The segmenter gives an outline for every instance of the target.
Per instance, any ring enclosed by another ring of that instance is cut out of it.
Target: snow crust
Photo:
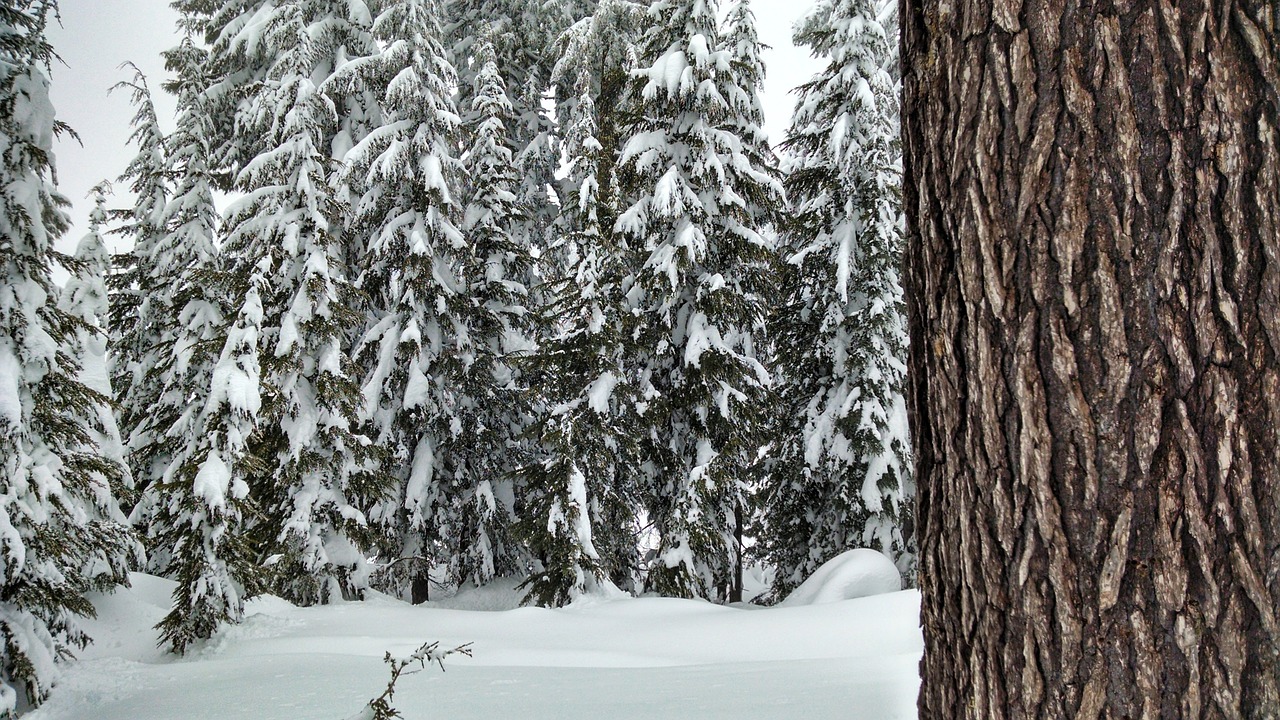
[[[902,580],[899,571],[893,561],[878,551],[862,548],[845,551],[822,565],[803,583],[792,592],[780,605],[791,607],[824,604],[902,591]]]
[[[145,575],[133,575],[133,588],[93,597],[98,617],[85,623],[96,640],[67,671],[49,701],[27,720],[238,720],[353,717],[386,685],[385,651],[403,658],[426,640],[439,640],[444,648],[471,641],[475,657],[446,660],[446,668],[405,676],[398,684],[394,702],[407,719],[444,718],[467,720],[516,717],[532,720],[608,717],[612,720],[664,718],[804,718],[808,720],[888,720],[914,718],[921,640],[918,625],[918,593],[909,591],[820,605],[745,609],[670,598],[595,599],[563,609],[514,608],[521,594],[516,581],[500,581],[417,607],[379,595],[366,601],[300,609],[272,596],[249,601],[244,624],[223,630],[179,660],[154,647],[153,625],[167,612],[173,582]]]

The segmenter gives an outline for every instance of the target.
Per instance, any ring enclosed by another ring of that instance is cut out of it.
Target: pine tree
[[[743,130],[750,125],[739,99],[754,92],[731,68],[734,53],[722,49],[716,3],[703,0],[659,0],[648,11],[652,26],[641,43],[648,66],[636,72],[631,91],[639,106],[622,157],[630,206],[620,215],[615,230],[629,238],[634,255],[628,294],[635,312],[648,320],[632,335],[632,376],[644,401],[640,408],[652,471],[648,512],[659,537],[658,558],[648,577],[651,588],[668,595],[715,597],[730,589],[736,559],[735,522],[744,489],[761,450],[759,416],[771,378],[756,356],[773,242],[765,231],[770,214],[781,204],[782,191],[770,168],[753,161],[752,138],[744,139]]]
[[[508,357],[529,351],[527,289],[523,283],[531,263],[528,248],[513,238],[510,230],[525,218],[513,190],[517,183],[505,122],[512,111],[491,45],[481,41],[472,62],[478,65],[471,108],[464,121],[469,144],[461,159],[466,179],[466,199],[461,228],[468,248],[461,267],[467,295],[462,322],[469,337],[458,356],[461,366],[460,386],[451,407],[451,431],[455,441],[441,485],[450,499],[451,513],[445,535],[451,547],[454,579],[482,582],[517,570],[517,549],[509,534],[515,494],[510,475],[516,465],[509,459],[528,420]]]
[[[171,289],[172,269],[153,258],[156,246],[165,232],[162,216],[169,194],[165,142],[147,79],[136,66],[129,65],[133,72],[132,79],[117,84],[111,89],[127,91],[135,109],[130,140],[139,150],[118,180],[127,184],[136,201],[131,209],[111,212],[112,219],[124,222],[111,232],[128,240],[130,249],[114,257],[116,266],[110,277],[111,301],[111,377],[118,404],[121,429],[130,446],[150,445],[154,440],[141,426],[150,424],[159,389],[150,371],[156,365],[163,342],[161,331],[167,296]],[[130,452],[130,468],[141,489],[151,482],[154,469],[149,455]],[[124,500],[131,507],[137,498],[131,493]]]
[[[386,462],[398,485],[395,497],[377,509],[375,519],[386,531],[383,550],[395,560],[379,584],[387,590],[402,594],[406,586],[417,587],[416,601],[424,599],[428,571],[440,558],[442,525],[448,517],[437,483],[448,471],[449,447],[459,441],[451,424],[464,367],[460,353],[469,352],[472,340],[463,319],[470,299],[462,272],[467,244],[457,224],[462,215],[457,190],[462,169],[455,150],[460,139],[460,121],[451,97],[456,77],[441,45],[437,0],[407,0],[387,4],[374,22],[374,34],[383,48],[379,54],[350,64],[331,83],[382,89],[382,127],[375,129],[349,153],[345,181],[354,199],[350,232],[367,240],[359,283],[369,297],[371,312],[353,353],[362,371],[362,420],[375,443],[386,451]]]
[[[764,129],[765,117],[760,97],[766,73],[760,54],[762,47],[756,28],[756,19],[749,0],[736,0],[725,17],[723,45],[727,58],[730,81],[724,84],[724,98],[730,112],[726,126],[732,129],[741,139],[741,151],[751,162],[752,167],[773,169],[777,163]],[[778,208],[760,206],[749,201],[746,208],[755,222],[767,224],[772,221]],[[752,198],[757,204],[762,198]]]
[[[523,496],[519,533],[537,562],[526,584],[528,601],[559,606],[608,582],[638,592],[638,510],[641,455],[630,408],[636,400],[625,378],[624,358],[630,314],[620,287],[624,260],[612,231],[617,212],[616,170],[619,98],[635,55],[632,44],[644,12],[628,1],[604,0],[591,15],[565,33],[554,75],[567,167],[558,189],[564,201],[556,226],[549,267],[565,269],[546,285],[538,353],[525,366],[540,418],[531,430],[537,441],[528,463],[522,468]]]
[[[782,378],[782,400],[789,426],[775,447],[769,487],[766,494],[762,552],[778,569],[773,595],[781,598],[829,558],[851,547],[874,547],[894,557],[908,576],[915,564],[910,519],[913,482],[903,399],[905,336],[903,297],[898,272],[902,249],[900,154],[892,80],[883,68],[891,37],[876,19],[870,0],[827,0],[797,30],[796,43],[809,45],[817,56],[830,58],[826,69],[802,88],[785,149],[792,158],[786,186],[795,209],[786,228],[789,258],[785,300],[777,318],[776,343],[792,360]]]
[[[192,343],[207,341],[222,318],[220,310],[209,306],[187,307],[196,296],[208,299],[208,288],[191,273],[209,269],[217,255],[215,232],[217,217],[212,196],[214,181],[210,165],[210,123],[200,96],[206,84],[207,53],[187,36],[178,47],[165,52],[166,66],[176,77],[164,87],[177,97],[178,121],[174,133],[163,141],[167,145],[163,168],[157,172],[173,183],[172,196],[148,221],[157,234],[145,253],[134,258],[138,265],[149,268],[148,276],[135,285],[145,294],[140,306],[145,309],[146,325],[138,324],[132,349],[121,353],[135,356],[136,372],[124,373],[132,381],[131,395],[120,400],[133,425],[129,437],[130,463],[139,484],[138,499],[147,498],[147,489],[165,473],[178,447],[187,440],[175,429],[184,424],[179,418],[194,411],[189,401],[194,384],[200,382],[192,372],[187,354]],[[135,507],[131,519],[138,527],[145,527],[150,506],[145,503]],[[150,108],[150,100],[143,84],[137,97]]]
[[[213,198],[216,177],[211,159],[212,121],[206,106],[208,54],[188,37],[165,54],[167,67],[176,77],[165,87],[177,97],[178,119],[170,139],[167,173],[174,179],[174,193],[161,215],[166,232],[154,249],[155,269],[164,273],[165,287],[154,316],[161,342],[148,378],[161,388],[145,423],[140,426],[134,452],[153,473],[131,520],[138,526],[147,528],[151,571],[177,579],[172,609],[160,623],[161,640],[182,654],[193,641],[209,638],[221,623],[241,620],[244,600],[259,589],[261,574],[246,536],[249,515],[248,481],[262,464],[250,454],[247,443],[254,430],[251,420],[262,402],[257,390],[259,289],[238,285],[230,274],[220,269],[217,242],[218,217]],[[242,307],[235,304],[236,293],[242,293]],[[239,311],[239,324],[227,328]]]
[[[459,75],[457,106],[465,109],[471,107],[476,78],[485,65],[475,60],[478,42],[490,43],[511,109],[505,122],[517,172],[512,190],[524,212],[509,230],[516,242],[529,248],[535,260],[520,279],[536,293],[541,281],[556,271],[541,263],[541,255],[553,242],[552,231],[561,201],[553,193],[561,156],[553,115],[546,108],[552,96],[552,70],[558,57],[553,49],[560,34],[575,22],[589,14],[595,4],[594,0],[450,0],[447,5],[449,20],[447,29],[453,61]]]
[[[598,165],[605,152],[594,136],[594,104],[590,87],[582,88],[564,146],[573,160],[568,171],[576,190],[561,217],[567,231],[563,239],[566,260],[573,273],[557,281],[548,295],[554,299],[542,313],[548,337],[536,357],[536,386],[548,408],[534,429],[539,447],[523,470],[525,503],[520,524],[521,535],[539,562],[527,584],[529,600],[545,605],[561,605],[600,586],[607,576],[622,580],[623,570],[634,565],[635,539],[626,532],[634,526],[634,500],[628,496],[627,469],[638,465],[638,455],[619,409],[627,394],[618,388],[622,344],[616,255],[603,242],[598,213]],[[593,538],[597,526],[609,535],[604,557]]]
[[[174,386],[189,384],[193,389],[187,411],[180,414],[172,436],[181,441],[164,472],[147,491],[148,539],[153,549],[152,567],[177,581],[172,609],[156,627],[174,652],[182,654],[193,641],[210,638],[220,623],[238,623],[243,617],[243,602],[264,588],[263,574],[249,531],[249,518],[257,508],[249,487],[270,465],[254,453],[255,422],[263,406],[259,372],[263,316],[262,295],[267,278],[256,273],[247,288],[227,275],[198,266],[187,272],[184,281],[204,281],[207,294],[224,297],[231,290],[243,290],[243,305],[233,309],[234,325],[223,330],[219,303],[201,295],[194,285],[189,286],[185,326],[175,349]]]
[[[388,493],[388,485],[376,470],[377,449],[358,431],[359,384],[345,347],[362,320],[362,300],[345,273],[344,209],[331,183],[333,142],[344,121],[320,85],[343,60],[348,4],[311,0],[286,4],[230,2],[211,22],[226,25],[214,49],[213,66],[223,72],[242,66],[255,81],[226,75],[216,91],[243,93],[236,112],[235,133],[218,148],[223,162],[236,170],[235,188],[245,195],[227,210],[224,252],[228,270],[240,287],[257,287],[262,307],[242,310],[234,325],[257,328],[259,405],[247,420],[256,428],[248,449],[264,466],[249,485],[251,499],[264,519],[253,531],[255,545],[271,567],[274,592],[303,605],[358,593],[366,580],[365,546],[370,540],[365,512]]]
[[[453,62],[459,75],[458,102],[460,107],[469,108],[474,99],[477,76],[484,71],[485,62],[478,60],[480,44],[488,44],[512,108],[508,120],[516,157],[550,130],[542,108],[543,96],[549,86],[551,70],[555,62],[551,49],[560,33],[586,12],[579,2],[543,2],[539,0],[447,0],[446,8],[448,19],[446,30]]]
[[[0,496],[4,527],[0,534],[0,643],[0,716],[13,717],[21,708],[43,701],[57,676],[56,664],[89,641],[76,619],[94,612],[84,593],[127,583],[127,570],[137,548],[112,495],[112,484],[123,478],[124,468],[104,455],[94,438],[102,433],[101,411],[111,400],[80,381],[81,361],[76,357],[78,340],[98,333],[91,324],[58,308],[51,274],[60,257],[53,248],[56,240],[67,229],[66,200],[54,190],[53,136],[67,127],[56,121],[49,97],[48,64],[54,53],[43,35],[46,22],[57,10],[56,3],[7,0],[0,4]],[[72,261],[72,270],[85,270],[89,265]],[[100,290],[102,279],[88,283]]]
[[[1280,153],[1275,120],[1280,117],[1280,45],[1275,2],[1200,2],[1141,7],[1110,3],[1065,3],[1048,13],[975,2],[950,6],[909,0],[902,5],[907,226],[906,262],[911,337],[908,399],[919,482],[922,656],[920,718],[1234,718],[1264,720],[1280,716],[1280,501],[1280,264]]]
[[[105,199],[111,185],[104,181],[90,190],[95,208],[91,211],[89,231],[78,244],[74,257],[73,273],[60,293],[59,309],[84,324],[74,333],[73,354],[80,362],[79,379],[85,386],[107,398],[113,397],[111,382],[107,361],[107,332],[105,327],[110,311],[107,282],[111,266],[111,258],[103,236],[103,228],[108,218]],[[108,401],[98,403],[90,436],[103,458],[121,467],[123,471],[110,478],[100,478],[110,485],[113,497],[120,499],[133,491],[133,479],[125,463],[125,451],[118,426],[114,406]]]
[[[555,187],[564,208],[555,228],[556,240],[549,249],[554,257],[548,264],[551,269],[568,268],[556,251],[572,246],[565,238],[581,228],[584,222],[598,223],[602,232],[611,234],[618,210],[617,160],[621,149],[621,135],[629,108],[624,100],[630,74],[638,62],[637,42],[646,22],[647,8],[629,0],[602,0],[590,15],[575,23],[561,35],[554,49],[558,59],[552,74],[552,86],[556,100],[557,124],[561,130],[559,144],[568,164],[579,171],[561,175]],[[579,190],[588,177],[596,186],[591,207],[597,219],[587,221]],[[584,97],[589,101],[589,107],[583,107]]]

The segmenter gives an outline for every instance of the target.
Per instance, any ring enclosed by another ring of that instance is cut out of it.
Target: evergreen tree
[[[79,380],[88,388],[108,399],[113,396],[107,361],[107,332],[105,328],[110,309],[106,280],[110,272],[111,258],[103,236],[103,227],[108,217],[105,198],[111,186],[104,181],[90,190],[95,208],[91,211],[89,231],[77,246],[72,267],[73,272],[60,293],[59,308],[83,324],[77,329],[72,347],[73,355],[80,360]],[[123,468],[118,475],[100,478],[100,482],[107,481],[115,498],[120,498],[132,492],[133,480],[125,463],[125,451],[116,419],[115,409],[109,400],[98,403],[90,432],[91,441],[98,449],[103,458]]]
[[[551,49],[560,33],[586,12],[579,2],[543,2],[539,0],[447,0],[446,8],[448,17],[446,30],[453,62],[459,75],[458,102],[460,107],[469,108],[477,90],[476,77],[484,71],[486,62],[479,60],[481,43],[489,46],[511,107],[508,119],[513,145],[518,155],[550,130],[542,106],[543,97],[549,86],[551,71],[555,61]]]
[[[209,638],[221,622],[238,622],[243,614],[243,601],[260,587],[260,574],[246,536],[249,515],[248,480],[262,464],[250,454],[247,443],[254,430],[252,420],[262,401],[257,389],[260,292],[256,287],[245,288],[219,267],[216,242],[218,218],[212,195],[216,180],[211,159],[212,120],[205,104],[208,53],[188,38],[166,54],[166,65],[176,78],[165,87],[177,97],[178,123],[169,140],[168,174],[174,178],[174,192],[161,217],[167,232],[154,249],[155,269],[164,268],[166,287],[155,316],[161,341],[148,377],[161,388],[147,420],[140,426],[133,452],[152,475],[132,518],[136,526],[147,528],[151,571],[177,579],[173,607],[160,624],[161,640],[180,654],[194,641]],[[241,307],[233,299],[237,292],[244,293]]]
[[[919,483],[922,654],[918,716],[926,718],[1274,718],[1280,715],[1280,520],[1280,293],[1280,169],[1277,4],[1268,2],[1185,2],[1146,9],[1114,3],[1065,3],[1046,13],[998,4],[911,4],[903,5],[904,134],[910,181],[903,183],[908,235],[905,265],[910,291],[910,412]]]
[[[164,87],[177,97],[178,124],[173,134],[164,140],[167,147],[163,168],[157,173],[174,183],[171,197],[148,221],[159,235],[149,242],[147,252],[134,254],[135,263],[150,269],[147,277],[133,285],[145,295],[138,308],[145,308],[146,325],[136,325],[132,349],[121,353],[135,356],[135,371],[123,374],[132,384],[129,397],[121,395],[122,414],[130,419],[132,431],[129,436],[130,464],[138,483],[138,500],[149,498],[147,489],[165,473],[178,445],[187,442],[175,429],[183,424],[178,418],[194,410],[189,401],[195,383],[203,382],[191,373],[187,355],[191,342],[207,340],[222,317],[220,311],[204,306],[192,318],[188,305],[196,296],[208,298],[208,288],[191,273],[208,269],[217,254],[215,232],[217,218],[212,196],[213,182],[210,166],[210,122],[200,98],[206,82],[207,53],[187,36],[179,46],[164,53],[167,68],[176,77]],[[146,527],[150,505],[143,503],[135,507],[131,517],[137,527]],[[150,98],[142,84],[136,98],[150,107]],[[185,336],[193,319],[200,327],[194,338]]]
[[[618,407],[627,394],[618,388],[622,343],[617,286],[617,258],[603,242],[597,210],[598,194],[597,165],[604,152],[594,135],[594,105],[590,89],[585,87],[576,104],[574,122],[567,134],[565,146],[573,160],[568,170],[577,189],[560,219],[575,218],[563,239],[567,263],[574,273],[556,282],[548,295],[554,299],[543,312],[548,338],[536,357],[538,391],[549,407],[534,429],[539,444],[532,461],[523,470],[525,503],[519,531],[539,563],[528,582],[528,599],[544,605],[561,605],[598,587],[607,575],[620,579],[624,569],[634,565],[635,538],[627,534],[634,524],[632,498],[627,497],[626,469],[637,466],[638,455]],[[608,561],[604,562],[595,542],[593,527],[610,528]],[[621,521],[611,526],[606,519]]]
[[[603,232],[611,235],[618,210],[617,160],[629,105],[624,101],[630,73],[638,64],[636,43],[646,23],[647,8],[629,0],[602,0],[590,15],[578,21],[562,34],[555,47],[559,59],[553,68],[552,83],[561,138],[559,143],[565,163],[578,171],[561,174],[555,189],[563,207],[555,229],[556,241],[549,247],[554,257],[548,267],[572,269],[556,251],[572,247],[572,241],[565,240],[582,227],[584,222],[597,223]],[[596,218],[588,221],[579,190],[588,181],[595,185],[590,206]]]
[[[380,582],[383,588],[400,594],[409,584],[417,588],[415,599],[423,600],[429,568],[440,561],[442,526],[450,517],[437,484],[449,471],[450,449],[460,441],[453,422],[464,371],[464,356],[472,353],[470,330],[464,321],[469,301],[463,270],[467,244],[457,224],[462,215],[456,193],[462,168],[454,152],[460,138],[460,121],[451,97],[456,76],[442,49],[437,0],[387,2],[373,24],[381,53],[348,65],[332,84],[381,88],[383,126],[374,130],[349,153],[345,181],[355,199],[350,230],[367,241],[359,283],[370,298],[371,313],[354,352],[363,376],[362,420],[375,443],[387,452],[386,462],[398,485],[396,496],[378,508],[374,519],[388,532],[383,549],[395,559]]]
[[[283,4],[230,2],[212,22],[221,23],[234,10],[215,46],[213,66],[223,72],[240,65],[255,81],[227,76],[217,93],[237,88],[244,95],[236,110],[235,133],[219,148],[224,162],[236,170],[235,188],[245,195],[227,210],[225,252],[228,271],[240,287],[257,287],[262,307],[242,310],[233,327],[256,327],[260,368],[256,369],[261,402],[246,420],[256,428],[248,446],[264,467],[249,485],[250,497],[264,519],[252,532],[263,561],[271,563],[273,591],[297,603],[309,604],[359,592],[366,579],[363,546],[370,540],[365,511],[388,493],[387,484],[376,471],[376,449],[358,430],[359,385],[345,346],[362,319],[360,295],[346,277],[343,208],[331,182],[333,141],[342,123],[334,101],[320,86],[344,57],[343,28],[349,27],[347,4],[309,0]]]
[[[171,289],[172,269],[154,261],[155,248],[165,232],[162,216],[169,194],[164,133],[160,127],[147,79],[136,66],[129,65],[133,72],[132,79],[117,84],[111,89],[127,91],[135,108],[130,141],[139,150],[118,180],[127,183],[136,201],[131,209],[111,212],[112,218],[124,223],[112,232],[127,239],[131,247],[114,258],[117,266],[110,277],[111,301],[111,374],[117,400],[122,433],[131,446],[150,444],[150,437],[139,426],[148,424],[159,391],[154,376],[147,377],[159,359],[158,352],[163,342],[160,329],[164,326],[165,301]],[[142,489],[153,477],[149,456],[131,453],[130,468]],[[131,494],[123,499],[129,507],[136,498]]]
[[[658,0],[649,9],[651,25],[642,42],[646,67],[636,72],[631,91],[639,107],[622,155],[629,206],[618,218],[616,231],[628,237],[634,256],[628,292],[634,311],[648,321],[633,332],[630,375],[644,401],[638,406],[652,470],[648,512],[659,537],[658,558],[648,577],[651,588],[668,595],[715,597],[730,589],[736,557],[735,526],[744,488],[760,452],[760,416],[771,378],[756,356],[774,242],[765,231],[772,212],[781,205],[782,191],[770,167],[753,158],[752,138],[743,139],[750,122],[739,99],[756,91],[732,67],[733,53],[723,49],[717,21],[717,3],[704,0]]]
[[[466,199],[461,228],[468,246],[461,268],[467,296],[461,324],[467,328],[468,342],[458,357],[461,365],[460,385],[452,408],[451,431],[456,441],[441,485],[450,500],[451,514],[445,536],[451,547],[454,579],[483,582],[497,575],[506,575],[517,571],[517,549],[509,534],[515,495],[511,480],[517,441],[528,420],[508,357],[529,352],[527,289],[521,280],[528,276],[531,259],[527,247],[512,236],[511,230],[525,218],[513,190],[517,183],[505,123],[512,111],[491,45],[480,42],[473,63],[479,65],[470,111],[464,120],[469,146],[462,156]]]
[[[725,101],[730,111],[726,126],[741,138],[741,151],[751,162],[752,167],[773,169],[777,163],[763,126],[765,121],[760,95],[765,78],[765,68],[759,53],[762,48],[756,28],[756,20],[749,0],[736,0],[725,17],[723,46],[727,58],[730,81],[724,84]],[[748,203],[748,210],[757,223],[770,223],[773,219],[778,207],[761,207]]]
[[[234,325],[223,330],[221,308],[191,285],[182,334],[175,346],[176,361],[172,370],[173,384],[193,387],[188,409],[179,416],[171,436],[179,442],[170,462],[144,498],[149,517],[148,540],[152,547],[152,567],[177,581],[172,609],[158,625],[162,640],[180,655],[193,641],[210,638],[220,623],[238,623],[243,617],[243,601],[263,589],[263,574],[249,531],[249,517],[257,512],[249,487],[270,465],[254,453],[255,422],[263,407],[259,370],[262,339],[264,274],[255,274],[247,288],[229,276],[197,266],[184,277],[185,281],[203,280],[210,295],[223,295],[228,289],[243,289],[243,304],[233,310]]]
[[[898,272],[902,248],[900,154],[892,80],[883,67],[891,35],[878,23],[870,0],[825,0],[798,29],[795,42],[810,46],[816,55],[829,58],[827,68],[802,88],[785,148],[791,157],[787,188],[795,209],[786,230],[789,258],[785,299],[777,320],[777,343],[793,359],[782,379],[783,406],[791,423],[776,447],[765,503],[762,554],[779,568],[773,594],[781,598],[827,560],[850,547],[872,546],[894,557],[906,575],[915,567],[909,515],[914,490],[903,398],[905,337],[903,297]]]
[[[564,203],[555,228],[558,238],[550,249],[557,259],[549,266],[566,268],[560,276],[547,283],[541,321],[543,338],[536,357],[525,365],[541,416],[532,431],[537,441],[529,462],[522,470],[524,501],[518,530],[537,562],[527,583],[527,601],[556,606],[601,587],[604,581],[638,592],[638,468],[642,461],[632,420],[633,386],[626,382],[624,360],[630,316],[620,283],[624,260],[611,229],[617,213],[616,165],[618,129],[618,101],[634,56],[633,40],[644,14],[634,3],[606,0],[564,35],[555,74],[566,170],[559,186]]]
[[[51,274],[60,258],[53,245],[68,226],[64,199],[54,188],[53,136],[67,127],[56,121],[49,97],[48,65],[53,53],[44,36],[45,23],[58,7],[51,1],[4,0],[0,5],[0,501],[0,679],[0,715],[13,718],[21,708],[44,700],[57,676],[56,663],[89,641],[76,619],[94,612],[84,593],[127,583],[127,570],[137,548],[112,495],[112,484],[122,479],[125,469],[105,455],[94,439],[105,431],[99,419],[110,398],[82,383],[78,342],[99,332],[92,324],[59,308]],[[88,291],[72,306],[99,311]],[[86,280],[87,264],[72,261],[68,264]],[[101,277],[86,283],[101,291]],[[85,254],[102,258],[100,249]]]
[[[899,9],[897,0],[877,0],[876,11],[877,18],[882,27],[889,33],[887,51],[882,61],[881,66],[890,76],[893,81],[895,100],[901,97],[902,76],[901,69],[900,45],[898,41],[897,30],[899,26]],[[893,108],[893,117],[896,126],[900,126],[900,105],[895,101]]]
[[[477,76],[485,65],[475,59],[478,42],[489,43],[511,108],[504,124],[518,171],[512,190],[523,210],[520,219],[508,230],[517,243],[529,248],[536,261],[553,241],[552,230],[561,203],[552,190],[561,158],[552,114],[546,108],[552,92],[551,74],[556,61],[555,42],[562,32],[593,9],[595,0],[452,0],[447,4],[449,19],[447,31],[450,40],[452,57],[459,74],[458,107],[471,108]],[[553,271],[539,262],[530,265],[521,281],[534,290]]]

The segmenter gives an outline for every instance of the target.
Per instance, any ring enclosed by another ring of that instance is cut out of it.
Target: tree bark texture
[[[911,334],[909,400],[917,463],[924,653],[919,707],[922,718],[1280,718],[1280,141],[1280,51],[1275,0],[904,0],[901,7],[908,246],[906,275]]]

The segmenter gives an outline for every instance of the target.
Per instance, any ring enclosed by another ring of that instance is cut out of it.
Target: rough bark
[[[903,0],[904,124],[909,249],[906,274],[911,332],[909,399],[916,453],[924,650],[921,718],[1280,718],[1280,144],[1279,6],[1263,0],[957,0]]]

